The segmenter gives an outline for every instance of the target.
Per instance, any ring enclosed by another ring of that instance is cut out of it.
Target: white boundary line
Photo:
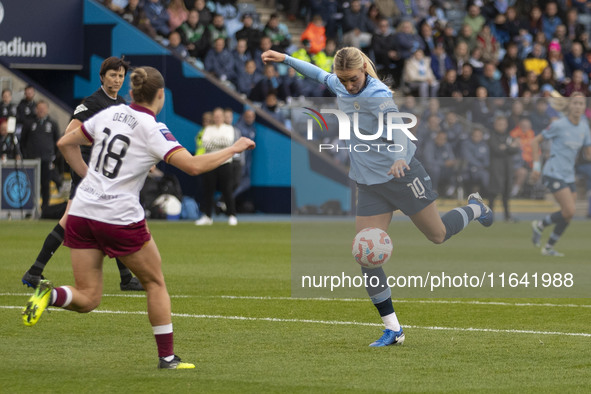
[[[360,326],[383,327],[383,324],[351,321],[333,321],[302,319],[287,319],[281,318],[259,317],[233,316],[192,314],[172,313],[173,317],[182,317],[198,319],[214,319],[227,320],[250,321],[278,322],[281,323],[301,323],[331,325],[347,325]],[[451,331],[470,332],[505,333],[543,335],[554,335],[584,337],[591,337],[591,333],[582,333],[543,331],[528,330],[506,329],[477,328],[471,327],[466,328],[456,327],[424,326],[404,325],[404,328],[418,329],[423,330]],[[107,314],[138,315],[147,315],[147,312],[141,311],[96,310],[91,313]],[[0,309],[22,309],[22,306],[0,306]],[[53,309],[50,311],[66,311],[63,309]]]
[[[497,301],[472,301],[450,300],[436,300],[392,299],[393,303],[441,304],[478,305],[506,306],[527,307],[555,307],[578,308],[591,308],[591,305],[583,304],[563,304],[541,303],[516,303]],[[313,301],[336,302],[369,302],[369,299],[361,298],[304,298],[257,296],[237,296],[225,295],[213,296],[185,295],[170,295],[171,298],[214,298],[240,300],[260,300],[277,301],[281,300],[290,301]],[[137,294],[103,294],[103,297],[142,298],[145,298],[145,293]],[[33,293],[0,293],[0,296],[29,296]]]

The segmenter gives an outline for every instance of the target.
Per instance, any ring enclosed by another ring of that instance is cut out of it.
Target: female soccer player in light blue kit
[[[395,153],[383,148],[379,150],[374,143],[369,152],[355,152],[353,148],[350,153],[351,166],[349,175],[357,184],[358,197],[356,219],[356,232],[368,227],[375,227],[387,231],[394,211],[400,209],[430,241],[440,244],[466,227],[470,221],[476,219],[486,227],[493,223],[493,213],[482,201],[478,192],[469,196],[467,206],[457,208],[440,217],[435,202],[437,195],[432,189],[430,178],[419,161],[414,156],[416,147],[401,130],[394,130],[392,140],[399,147]],[[300,73],[325,85],[337,95],[339,108],[352,120],[357,112],[360,133],[366,135],[374,135],[379,128],[378,113],[398,112],[389,88],[378,79],[374,66],[370,59],[357,48],[345,47],[336,52],[334,60],[334,74],[328,73],[311,64],[274,51],[266,51],[261,55],[263,62],[282,62],[292,67]],[[369,346],[376,347],[403,344],[405,336],[393,308],[390,289],[387,285],[386,275],[381,267],[373,269],[361,269],[370,278],[376,276],[379,282],[379,286],[366,288],[385,325],[384,335]],[[353,145],[367,143],[354,133],[349,143]],[[386,142],[387,135],[385,126],[381,141]],[[367,283],[376,283],[368,279]]]
[[[576,194],[575,189],[575,161],[580,148],[585,147],[584,155],[591,159],[591,135],[588,121],[583,117],[586,107],[586,98],[580,93],[575,93],[570,98],[566,112],[566,116],[554,121],[532,141],[533,153],[533,165],[532,180],[535,181],[539,178],[541,170],[543,184],[551,191],[561,210],[548,215],[542,220],[535,220],[532,224],[532,243],[539,248],[544,227],[555,224],[553,231],[546,244],[541,251],[543,255],[556,256],[565,256],[555,250],[554,246],[565,230],[575,213]],[[551,140],[550,156],[541,169],[539,146],[543,140]]]

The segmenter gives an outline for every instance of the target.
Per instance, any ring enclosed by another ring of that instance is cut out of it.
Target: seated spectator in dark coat
[[[346,46],[353,46],[359,48],[367,48],[371,43],[372,36],[374,29],[371,22],[367,16],[367,13],[360,0],[351,0],[350,7],[344,10],[342,23],[343,33],[343,44]]]
[[[573,72],[576,70],[582,70],[584,74],[588,75],[591,71],[591,64],[587,60],[583,51],[583,46],[578,42],[574,42],[572,45],[571,51],[565,55],[564,59],[564,63],[566,67],[566,73],[567,77],[572,78]]]
[[[445,53],[444,47],[442,43],[437,43],[433,49],[431,55],[431,67],[435,76],[436,80],[442,80],[446,74],[448,70],[452,69],[457,72],[455,69],[455,65],[451,57]]]
[[[214,14],[212,21],[207,27],[206,33],[210,45],[213,46],[215,41],[219,38],[223,38],[225,41],[226,47],[228,47],[229,42],[229,35],[225,25],[224,17],[219,14]]]
[[[180,33],[182,42],[187,49],[190,55],[196,58],[203,59],[205,56],[209,48],[209,44],[206,33],[206,27],[199,19],[199,13],[195,10],[190,10],[187,21],[182,24],[177,30]]]
[[[512,97],[510,98],[520,97],[522,94],[521,86],[518,80],[517,73],[517,66],[514,64],[507,64],[504,70],[503,75],[501,78],[501,84],[505,93],[505,97]]]
[[[463,97],[476,97],[476,89],[478,85],[478,81],[477,77],[473,74],[473,70],[472,66],[468,63],[467,63],[462,66],[462,73],[457,79],[457,83],[461,93]]]
[[[485,87],[479,86],[476,90],[476,100],[472,100],[470,111],[472,122],[475,123],[481,124],[488,127],[491,123],[491,117],[494,115],[490,107],[488,97],[488,93]]]
[[[396,84],[399,82],[402,70],[403,62],[399,57],[396,50],[394,39],[394,33],[387,19],[383,18],[378,23],[378,30],[372,35],[371,48],[374,55],[377,72],[380,77],[385,79],[389,77],[394,78]]]
[[[251,91],[248,97],[251,101],[259,102],[263,102],[271,92],[275,95],[275,98],[284,99],[283,93],[280,89],[280,82],[277,71],[272,63],[265,65],[265,70],[263,78],[257,83]]]
[[[261,74],[264,73],[265,65],[262,61],[261,56],[264,52],[271,49],[272,45],[271,39],[267,36],[263,36],[260,41],[260,45],[259,47],[255,52],[254,59],[256,63],[257,69]]]
[[[246,62],[244,68],[238,75],[238,79],[236,87],[239,92],[248,96],[254,87],[263,77],[257,70],[256,67],[255,61],[251,59]]]
[[[184,59],[188,54],[187,48],[182,44],[180,34],[176,31],[172,31],[168,38],[169,42],[168,49],[174,54]]]
[[[244,70],[246,62],[252,59],[251,53],[247,51],[247,43],[245,39],[241,39],[237,41],[235,49],[231,51],[232,55],[234,59],[234,64],[237,76]]]
[[[287,30],[286,26],[280,23],[280,14],[274,13],[270,15],[269,20],[266,25],[263,29],[263,34],[271,39],[272,45],[273,50],[281,52],[285,52],[291,43],[291,36]]]
[[[408,59],[419,49],[424,50],[424,44],[420,36],[416,32],[411,21],[409,20],[404,20],[400,22],[395,35],[395,47],[397,48],[398,56],[403,59]]]
[[[221,37],[215,40],[214,45],[208,52],[204,60],[204,64],[205,70],[212,73],[222,81],[229,81],[235,84],[237,76],[235,72],[234,61],[233,57],[230,51],[225,48],[225,39]]]
[[[266,97],[263,104],[261,108],[271,115],[275,119],[286,126],[286,120],[284,116],[280,110],[278,106],[278,100],[277,96],[274,92],[270,92]]]
[[[431,178],[432,182],[433,190],[440,192],[447,197],[451,196],[456,184],[457,173],[455,168],[457,161],[453,151],[452,146],[448,143],[446,133],[442,131],[436,134],[435,139],[428,141],[425,145],[425,150],[423,158],[423,162],[427,171]]]
[[[292,98],[296,98],[304,95],[304,79],[300,78],[295,70],[290,66],[286,75],[281,78],[280,90],[282,90],[282,95],[288,102]]]
[[[452,97],[456,93],[461,95],[460,89],[457,80],[457,75],[456,70],[452,68],[447,71],[443,80],[440,84],[438,94],[439,97]]]
[[[262,31],[254,27],[253,26],[253,16],[247,13],[242,16],[243,28],[237,31],[235,34],[236,41],[237,40],[245,39],[247,43],[247,49],[253,57],[255,52],[259,47],[260,41],[263,35]]]

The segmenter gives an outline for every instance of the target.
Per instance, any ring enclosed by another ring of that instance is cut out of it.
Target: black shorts
[[[576,192],[576,188],[575,183],[567,183],[562,180],[555,178],[547,176],[543,176],[542,181],[544,185],[550,192],[554,193],[560,190],[569,187],[572,192]]]
[[[431,179],[422,165],[417,159],[413,158],[409,164],[411,171],[405,171],[405,176],[401,178],[394,178],[386,183],[371,185],[357,184],[357,216],[372,216],[392,212],[400,209],[406,216],[411,216],[419,212],[437,199],[438,195],[432,188],[432,184]]]

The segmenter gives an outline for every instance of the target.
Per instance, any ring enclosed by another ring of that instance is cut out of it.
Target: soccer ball
[[[388,261],[392,254],[393,246],[391,239],[386,232],[378,228],[372,228],[374,227],[361,230],[354,238],[352,246],[352,253],[357,263],[366,268],[376,268],[381,266]]]

